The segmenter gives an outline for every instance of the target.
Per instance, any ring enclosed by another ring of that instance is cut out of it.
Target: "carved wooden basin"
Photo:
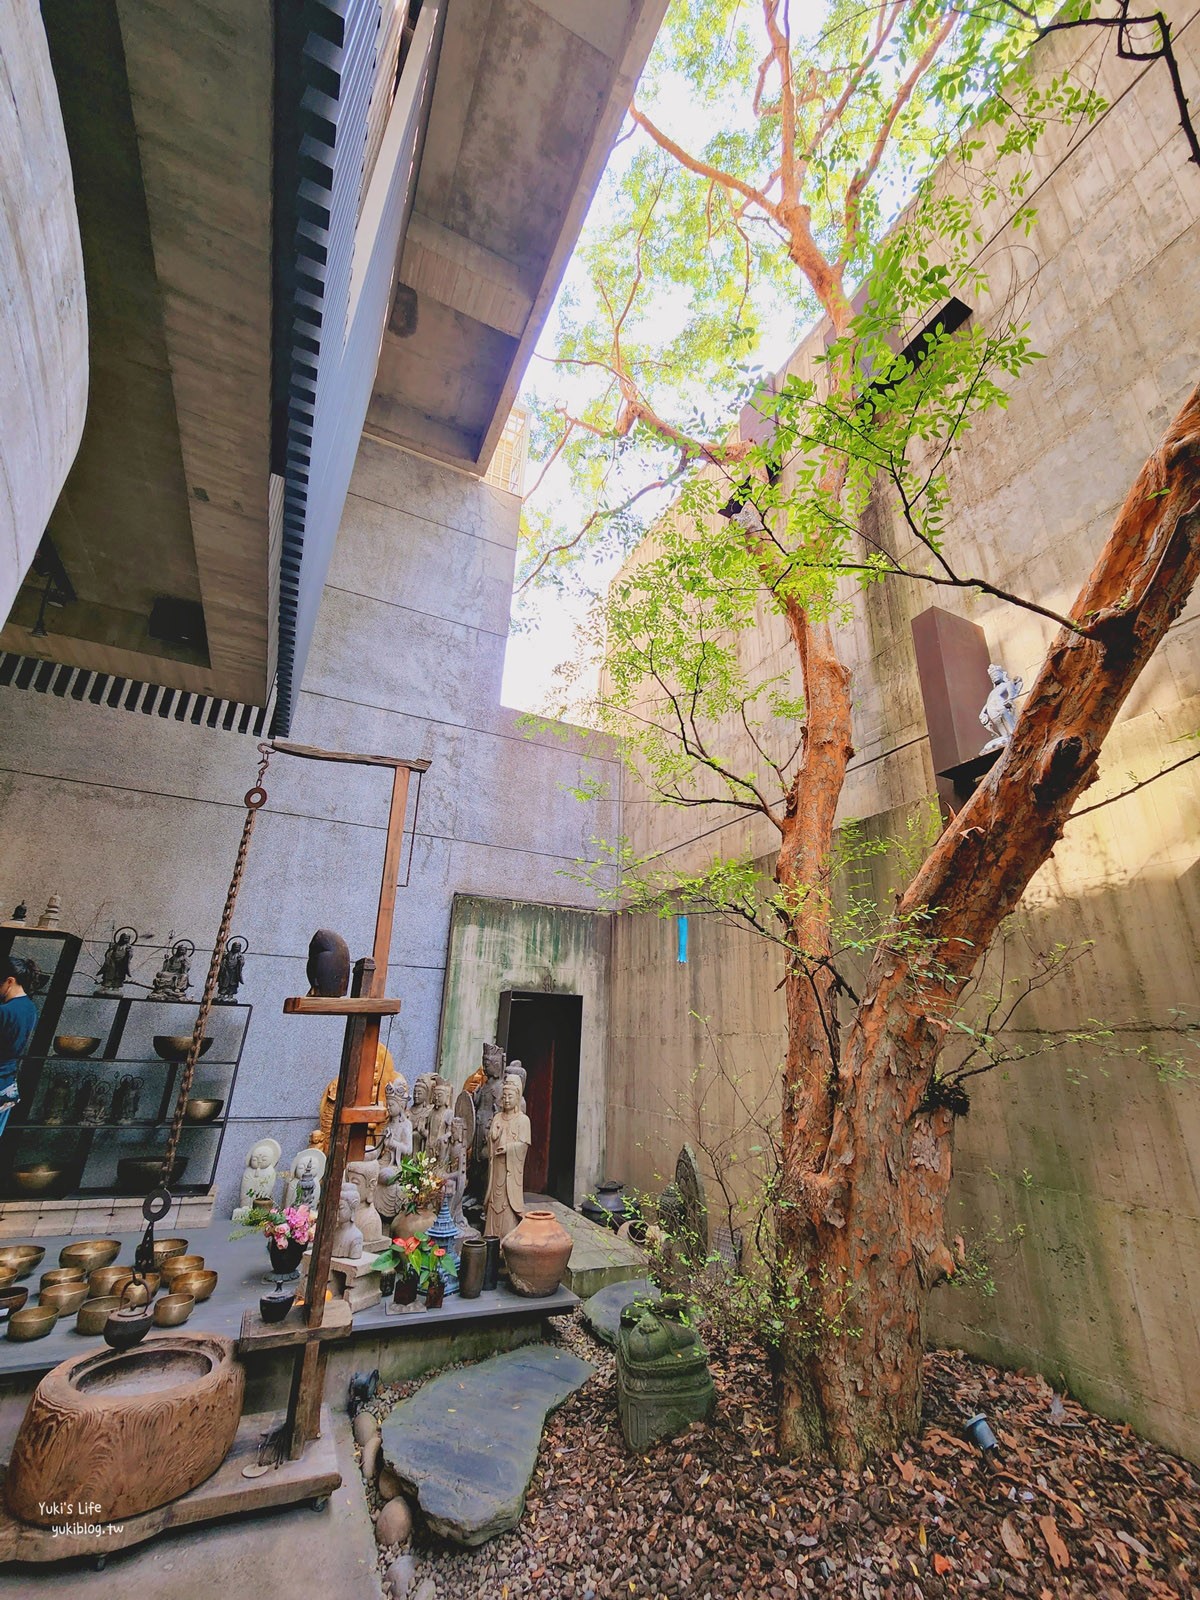
[[[9,1511],[25,1522],[47,1525],[63,1521],[62,1503],[91,1508],[86,1520],[100,1522],[131,1517],[174,1500],[208,1478],[218,1468],[232,1444],[241,1417],[245,1370],[234,1358],[232,1341],[200,1333],[151,1337],[129,1352],[102,1350],[70,1359],[46,1374],[33,1394],[16,1440],[4,1486]]]

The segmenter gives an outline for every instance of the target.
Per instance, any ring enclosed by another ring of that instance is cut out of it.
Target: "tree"
[[[980,288],[976,212],[1004,197],[1016,226],[1029,226],[1027,155],[1052,122],[1096,115],[1098,99],[1062,75],[1046,81],[1017,70],[1031,42],[1059,21],[1094,24],[1084,3],[1049,24],[1004,3],[963,13],[935,1],[835,8],[816,42],[794,39],[786,0],[762,0],[760,56],[736,6],[695,3],[679,11],[659,68],[723,92],[749,84],[750,116],[713,134],[696,156],[638,105],[630,116],[649,140],[628,168],[625,214],[591,252],[601,316],[571,331],[562,361],[600,378],[587,406],[561,414],[554,452],[609,483],[635,450],[656,463],[650,482],[679,486],[675,509],[613,587],[606,608],[606,715],[659,795],[676,806],[726,806],[767,820],[778,839],[773,888],[763,894],[747,864],[721,861],[703,875],[652,887],[744,918],[782,946],[787,1023],[776,1234],[791,1291],[781,1346],[781,1448],[856,1466],[918,1426],[924,1299],[954,1266],[942,1232],[954,1112],[936,1093],[938,1057],[971,973],[1062,831],[1123,700],[1190,592],[1200,569],[1200,393],[1193,395],[1136,481],[1076,602],[1063,616],[957,568],[947,527],[947,459],[981,413],[1006,403],[1004,384],[1035,358],[1016,311],[949,331],[939,308]],[[1056,621],[1059,629],[1003,755],[915,872],[852,989],[835,936],[836,813],[852,751],[850,678],[837,649],[837,622],[857,585],[900,577],[985,590]],[[696,371],[722,375],[740,403],[755,380],[739,363],[750,336],[752,291],[799,274],[831,327],[831,345],[814,374],[757,403],[773,420],[772,436],[755,445],[729,436],[699,414]],[[737,643],[766,603],[785,623],[795,667],[768,683],[747,681]],[[668,287],[712,277],[714,297],[668,342],[656,338]],[[871,537],[869,511],[882,495],[897,509],[912,555]],[[585,537],[622,523],[633,502],[627,487],[585,523]],[[904,215],[885,228],[885,200],[917,166]],[[530,570],[553,570],[571,540],[535,554]],[[731,732],[750,762],[727,755]]]

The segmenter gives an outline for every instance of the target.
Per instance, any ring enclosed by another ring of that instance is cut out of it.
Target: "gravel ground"
[[[638,1457],[626,1450],[616,1417],[614,1357],[574,1320],[562,1323],[561,1342],[597,1366],[597,1374],[549,1420],[520,1528],[470,1552],[434,1539],[418,1524],[414,1540],[417,1580],[433,1578],[439,1600],[504,1600],[525,1595],[590,1600],[767,1596],[780,1600],[803,1594],[860,1600],[938,1600],[944,1596],[991,1594],[1046,1600],[1144,1600],[1175,1595],[1200,1600],[1200,1472],[1157,1447],[1061,1398],[1041,1378],[1005,1373],[955,1354],[935,1353],[926,1358],[926,1424],[919,1439],[860,1475],[786,1465],[774,1456],[769,1381],[760,1355],[747,1349],[711,1352],[719,1402],[713,1420]],[[1001,1457],[991,1466],[960,1436],[963,1419],[983,1409],[1002,1441]],[[381,1416],[417,1383],[382,1390],[371,1409]],[[381,1574],[397,1551],[380,1552]]]

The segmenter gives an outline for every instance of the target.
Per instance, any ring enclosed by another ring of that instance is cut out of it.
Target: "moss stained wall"
[[[507,989],[583,996],[575,1176],[576,1198],[588,1194],[602,1177],[612,921],[608,913],[460,894],[453,900],[438,1052],[438,1070],[457,1087],[480,1065],[482,1043],[495,1041],[499,997]]]

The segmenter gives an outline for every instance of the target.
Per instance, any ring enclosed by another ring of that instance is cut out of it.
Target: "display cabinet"
[[[74,936],[55,934],[59,949],[48,943],[44,932],[7,930],[14,955],[32,956],[47,978],[35,999],[42,1015],[20,1073],[21,1098],[0,1146],[0,1191],[5,1199],[61,1199],[68,1196],[143,1195],[157,1185],[199,1001],[165,1001],[73,991],[95,984],[90,975],[70,983],[81,943]],[[208,1042],[196,1066],[170,1187],[178,1195],[206,1193],[215,1174],[252,1009],[251,1005],[213,1005],[204,1033]]]

